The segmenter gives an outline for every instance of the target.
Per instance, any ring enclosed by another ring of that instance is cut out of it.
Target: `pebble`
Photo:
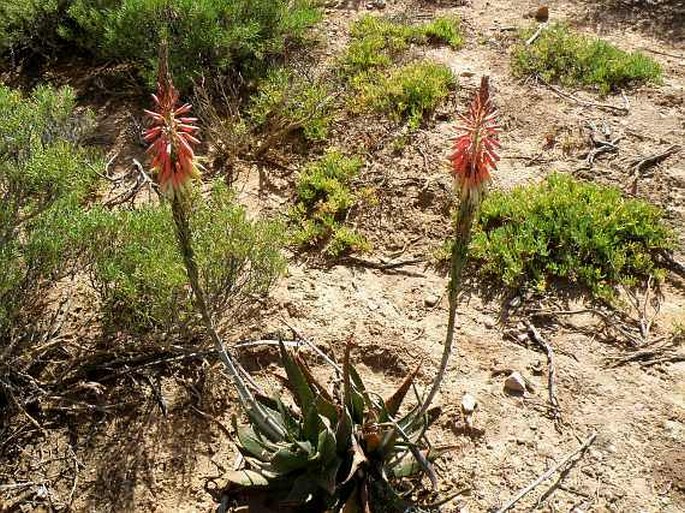
[[[463,396],[461,406],[462,410],[465,415],[469,415],[473,413],[478,406],[476,398],[469,393],[465,393]]]
[[[484,325],[486,329],[491,329],[495,327],[495,323],[493,319],[489,317],[486,317],[484,321]]]
[[[525,379],[523,377],[519,372],[512,372],[506,379],[504,383],[505,390],[509,392],[516,393],[525,393],[526,389]]]
[[[441,298],[437,295],[430,295],[424,299],[424,303],[426,307],[433,307],[437,305],[440,299]]]

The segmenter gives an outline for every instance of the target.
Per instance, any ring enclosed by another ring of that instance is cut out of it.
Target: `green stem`
[[[172,210],[178,242],[193,294],[194,303],[201,316],[205,328],[227,370],[229,375],[236,387],[240,401],[249,416],[255,421],[268,437],[275,440],[284,437],[285,433],[281,428],[256,401],[239,372],[237,366],[226,349],[214,326],[207,304],[206,296],[199,279],[199,274],[192,243],[192,235],[188,219],[188,205],[183,203],[183,200],[175,196],[172,202]]]
[[[419,412],[419,417],[423,416],[429,408],[443,381],[452,351],[458,295],[461,289],[463,269],[467,260],[468,252],[472,231],[472,227],[478,205],[478,202],[472,194],[461,201],[456,224],[455,234],[451,257],[450,280],[448,288],[449,314],[446,338],[438,373],[432,384],[431,388]]]

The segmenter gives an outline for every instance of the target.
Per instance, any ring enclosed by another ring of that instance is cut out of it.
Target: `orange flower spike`
[[[496,152],[500,145],[498,138],[500,127],[497,122],[497,112],[490,98],[489,81],[488,77],[483,77],[481,81],[480,90],[472,102],[466,115],[458,114],[462,124],[456,128],[460,133],[454,138],[453,152],[450,158],[455,182],[462,198],[472,197],[479,198],[490,177],[490,171],[495,170],[499,157]]]
[[[152,157],[151,164],[161,191],[171,199],[185,195],[189,189],[190,181],[200,177],[200,167],[192,146],[200,144],[200,140],[193,135],[200,130],[196,125],[197,118],[183,116],[191,112],[192,106],[188,102],[178,107],[179,95],[173,84],[167,69],[165,59],[160,59],[157,94],[151,95],[156,106],[154,111],[144,110],[151,120],[151,127],[144,132],[143,138],[149,145],[147,151]]]

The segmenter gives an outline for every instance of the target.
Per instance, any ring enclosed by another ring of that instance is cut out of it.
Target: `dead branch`
[[[133,159],[132,168],[120,177],[110,180],[116,185],[134,179],[132,186],[105,202],[103,205],[110,208],[134,200],[137,195],[143,188],[148,187],[159,195],[159,191],[155,183],[145,171],[141,163],[137,160]]]
[[[631,191],[635,194],[637,189],[637,183],[640,177],[641,173],[653,166],[656,165],[670,156],[681,151],[681,146],[675,144],[670,146],[665,150],[648,156],[640,157],[632,161],[633,170]]]
[[[526,42],[526,46],[530,46],[540,35],[545,28],[547,27],[547,23],[542,23],[536,31]]]
[[[561,469],[566,470],[570,470],[584,455],[587,450],[594,442],[597,436],[597,433],[592,433],[581,446],[568,454],[557,464],[553,466],[520,491],[508,502],[495,513],[504,513],[508,511],[529,493]]]
[[[386,270],[393,270],[404,266],[417,264],[423,262],[424,258],[415,258],[391,262],[393,261],[387,262],[382,261],[378,262],[368,260],[352,256],[348,256],[340,259],[340,263],[347,263],[358,266],[385,271]]]
[[[667,56],[675,58],[680,60],[685,61],[685,55],[680,55],[661,51],[653,49],[647,47],[643,47],[642,50],[650,52],[655,54]]]
[[[611,308],[606,312],[598,308],[587,308],[575,310],[562,310],[540,309],[531,308],[527,310],[527,314],[533,316],[544,316],[571,315],[590,313],[599,317],[603,320],[607,329],[612,329],[618,332],[631,346],[636,347],[640,346],[643,342],[640,337],[630,332],[624,319],[625,315]]]
[[[652,366],[660,363],[681,361],[685,359],[685,353],[677,351],[681,344],[680,340],[676,337],[671,337],[665,341],[661,340],[661,345],[653,344],[652,347],[636,351],[628,355],[619,357],[610,357],[606,359],[610,362],[610,368],[615,368],[631,362],[638,362],[644,366]]]
[[[562,98],[572,101],[575,103],[584,107],[593,107],[608,110],[625,114],[629,113],[629,105],[620,106],[604,103],[594,102],[578,98],[547,82],[542,77],[538,76],[536,78],[553,92]]]
[[[544,350],[547,356],[548,382],[548,397],[554,422],[556,430],[561,431],[561,410],[556,391],[556,368],[553,348],[541,335],[535,326],[527,319],[523,320],[528,332],[529,338]]]
[[[670,253],[666,251],[661,251],[659,255],[661,260],[661,263],[677,274],[682,278],[685,278],[685,264],[675,259],[675,257]]]

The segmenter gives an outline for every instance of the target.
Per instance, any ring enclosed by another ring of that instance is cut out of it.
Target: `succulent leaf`
[[[234,484],[245,487],[265,487],[269,485],[269,482],[261,473],[250,470],[239,470],[237,471],[230,471],[224,476],[227,481]]]
[[[385,400],[386,415],[380,421],[385,421],[388,415],[392,417],[396,416],[415,378],[418,373],[420,367],[418,365],[415,370],[407,376],[401,385],[392,396]]]
[[[297,365],[292,357],[286,349],[284,344],[280,341],[279,345],[283,364],[288,376],[287,384],[293,393],[293,396],[297,404],[302,410],[306,417],[309,411],[312,407],[314,402],[314,392],[301,368]]]

